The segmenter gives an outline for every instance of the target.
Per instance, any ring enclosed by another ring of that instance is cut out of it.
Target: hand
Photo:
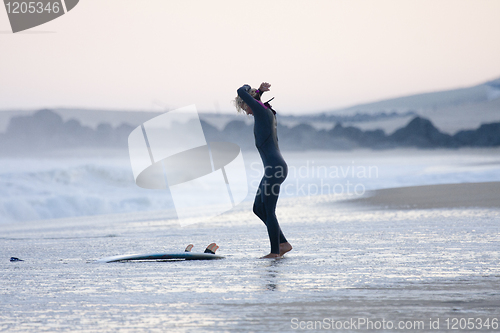
[[[264,82],[260,84],[259,91],[263,92],[271,90],[270,89],[271,84],[267,83],[268,82]]]

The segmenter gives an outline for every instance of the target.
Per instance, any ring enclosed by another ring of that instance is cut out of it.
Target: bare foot
[[[260,258],[261,259],[274,259],[281,258],[281,255],[279,254],[271,253],[267,255]]]
[[[290,251],[293,248],[290,243],[286,242],[285,243],[281,243],[279,246],[280,254],[280,256],[282,256],[286,253]]]

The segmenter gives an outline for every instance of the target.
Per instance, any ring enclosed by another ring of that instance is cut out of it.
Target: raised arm
[[[238,96],[252,109],[254,116],[258,117],[265,112],[265,108],[261,103],[251,96],[249,92],[251,88],[249,85],[245,84],[237,90]]]
[[[272,117],[269,112],[263,104],[252,97],[249,92],[251,88],[249,85],[244,85],[237,90],[238,95],[252,110],[255,122],[254,131],[256,143],[256,146],[259,147],[263,144],[272,133],[273,129],[273,120],[269,117]]]
[[[258,95],[258,100],[261,101],[261,96],[262,96],[264,92],[271,90],[269,89],[271,85],[270,84],[266,82],[262,82],[258,89],[256,91]]]

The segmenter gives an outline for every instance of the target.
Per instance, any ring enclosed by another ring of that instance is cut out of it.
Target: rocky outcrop
[[[397,130],[387,138],[392,143],[401,146],[407,146],[425,148],[448,147],[453,147],[455,144],[451,136],[440,132],[429,120],[420,117],[416,117],[410,121],[406,127]]]
[[[65,122],[59,114],[47,109],[43,109],[29,116],[12,117],[5,133],[0,134],[0,152],[5,153],[13,153],[38,152],[62,149],[88,147],[97,147],[120,148],[127,147],[128,136],[133,129],[131,125],[123,124],[115,128],[108,124],[104,123],[98,125],[96,129],[81,125],[79,121],[72,119]]]
[[[282,150],[341,150],[359,148],[383,149],[399,147],[438,148],[479,147],[493,147],[500,146],[500,123],[484,124],[474,130],[463,130],[452,136],[441,132],[427,118],[415,117],[404,127],[397,130],[389,136],[382,130],[365,131],[351,126],[345,127],[339,122],[331,130],[317,130],[313,126],[304,123],[291,127],[278,125],[279,144]],[[5,133],[0,134],[0,153],[11,153],[41,152],[51,150],[86,147],[127,149],[129,134],[135,127],[124,123],[115,128],[106,123],[99,124],[96,129],[81,125],[79,121],[73,119],[65,121],[56,113],[47,109],[43,109],[30,116],[22,116],[12,118]],[[243,149],[255,149],[253,125],[237,120],[230,122],[221,130],[202,120],[201,123],[207,142],[216,141],[227,141],[236,143]]]
[[[500,146],[500,123],[482,124],[478,129],[474,130],[466,130],[456,133],[453,137],[456,143],[461,146],[480,147],[489,147]]]

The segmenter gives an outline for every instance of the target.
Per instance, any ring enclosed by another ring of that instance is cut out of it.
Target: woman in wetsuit
[[[268,103],[263,103],[259,100],[262,93],[269,90],[270,84],[265,82],[260,85],[259,89],[252,89],[249,85],[245,85],[237,90],[238,96],[235,102],[238,111],[243,110],[248,114],[254,115],[254,127],[255,143],[264,164],[264,175],[259,185],[255,199],[253,208],[253,212],[264,222],[267,228],[271,245],[271,253],[261,258],[278,258],[292,249],[282,232],[276,217],[275,211],[281,184],[286,178],[288,171],[287,165],[282,156],[278,146],[276,113]]]

